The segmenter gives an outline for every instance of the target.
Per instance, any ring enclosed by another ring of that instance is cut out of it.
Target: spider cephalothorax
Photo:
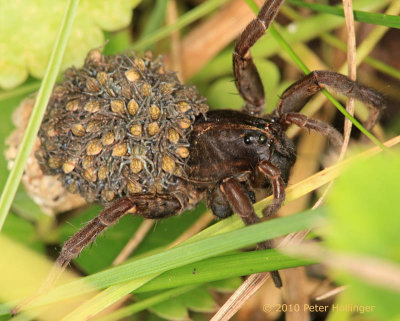
[[[216,216],[223,218],[237,212],[247,226],[261,220],[255,213],[252,205],[256,189],[264,189],[274,195],[273,203],[263,212],[266,217],[276,212],[285,199],[285,186],[296,157],[295,146],[284,133],[290,124],[314,130],[329,137],[334,144],[341,145],[341,134],[324,122],[306,117],[298,112],[310,96],[328,86],[342,94],[362,101],[375,110],[367,123],[369,128],[374,124],[379,110],[385,105],[381,94],[340,74],[328,71],[314,71],[288,88],[282,95],[276,109],[271,115],[261,115],[264,104],[264,90],[249,51],[252,46],[263,34],[278,12],[284,0],[267,0],[256,18],[248,25],[237,42],[233,56],[235,82],[246,105],[240,113],[227,110],[208,111],[203,98],[192,88],[181,84],[173,73],[165,70],[161,60],[141,59],[134,54],[106,57],[97,50],[90,52],[83,69],[69,69],[62,84],[54,90],[40,133],[42,145],[38,155],[45,172],[60,175],[65,186],[71,191],[78,192],[90,201],[100,201],[107,205],[105,209],[65,243],[56,265],[64,267],[103,231],[128,212],[148,218],[161,218],[175,214],[193,206],[204,197]],[[282,286],[278,272],[273,272],[275,285]],[[259,248],[271,248],[269,241],[258,244]]]

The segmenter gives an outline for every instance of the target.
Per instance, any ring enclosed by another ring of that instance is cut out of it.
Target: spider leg
[[[261,222],[261,219],[257,216],[255,212],[252,204],[248,196],[245,194],[237,180],[234,178],[227,178],[221,183],[220,188],[222,192],[226,197],[229,201],[231,205],[239,215],[243,221],[246,226]],[[276,286],[276,287],[280,288],[283,284],[278,271],[271,271],[271,276]],[[273,248],[271,240],[267,240],[258,244],[257,247],[260,249],[269,249]]]
[[[244,111],[255,116],[261,115],[265,101],[264,89],[259,75],[250,53],[250,49],[265,32],[278,13],[280,6],[283,4],[284,0],[267,0],[261,8],[256,18],[250,22],[240,36],[235,46],[233,54],[233,67],[236,86],[241,96],[245,102]]]
[[[129,213],[140,215],[146,218],[157,219],[172,215],[182,209],[182,205],[178,199],[173,196],[165,195],[137,195],[127,196],[117,200],[108,207],[103,210],[85,226],[69,239],[65,243],[62,248],[61,252],[47,278],[34,296],[27,299],[11,310],[13,315],[33,301],[40,295],[49,291],[58,279],[69,263],[81,253],[84,248],[95,240],[99,234],[106,230],[110,226],[114,224],[122,217]]]
[[[298,112],[304,105],[310,97],[318,92],[323,88],[328,87],[339,93],[351,98],[361,101],[370,107],[371,111],[368,119],[363,125],[369,130],[374,126],[380,113],[384,108],[386,103],[383,95],[368,87],[360,83],[350,80],[347,76],[330,71],[314,71],[293,84],[283,93],[276,109],[275,114],[281,115],[292,112]]]
[[[117,200],[107,208],[100,212],[100,214],[94,218],[84,227],[80,230],[67,241],[66,241],[56,262],[57,265],[63,268],[73,259],[78,256],[85,247],[97,238],[99,234],[118,221],[122,217],[129,213],[133,213],[147,218],[156,219],[165,217],[173,214],[181,209],[181,204],[174,196],[166,196],[160,195],[156,196],[150,195],[137,195],[127,196]]]
[[[286,113],[281,115],[280,121],[283,126],[286,127],[291,124],[294,124],[302,128],[305,128],[313,130],[319,133],[328,137],[332,143],[336,146],[341,146],[343,142],[343,138],[342,134],[330,125],[320,120],[309,118],[305,115],[298,113]]]
[[[286,197],[285,188],[285,184],[281,176],[281,172],[277,167],[267,160],[262,160],[264,161],[259,162],[257,166],[258,170],[262,173],[267,177],[271,184],[274,198],[272,203],[268,207],[263,210],[263,216],[268,217],[276,213],[282,205]]]

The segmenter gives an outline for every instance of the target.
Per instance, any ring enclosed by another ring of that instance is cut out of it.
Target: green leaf
[[[101,321],[113,321],[120,320],[124,317],[126,317],[150,307],[158,303],[162,302],[166,300],[170,300],[180,295],[188,292],[193,289],[199,285],[195,286],[188,286],[170,290],[155,294],[153,294],[144,299],[119,309],[118,310],[96,320]]]
[[[214,82],[209,88],[206,93],[207,103],[214,109],[229,109],[240,110],[244,104],[243,100],[239,95],[238,91],[232,78],[230,77],[223,77]]]
[[[236,290],[241,284],[243,280],[239,277],[232,277],[234,278],[230,278],[211,282],[207,285],[211,288],[214,289],[219,292],[232,292]]]
[[[213,298],[205,286],[200,286],[181,295],[151,306],[149,310],[162,318],[173,321],[178,320],[189,320],[189,310],[200,312],[214,312],[217,306]],[[142,294],[136,296],[142,300],[157,296],[152,293],[147,294]]]
[[[42,219],[46,218],[46,216],[41,209],[38,204],[33,201],[22,186],[20,186],[17,191],[12,206],[13,211],[20,216],[32,222],[37,222]]]
[[[10,213],[6,222],[3,229],[2,233],[9,236],[10,238],[26,245],[27,247],[39,252],[44,252],[44,247],[42,243],[36,238],[36,232],[34,226],[30,223],[18,216],[12,213]]]
[[[148,309],[160,317],[168,320],[175,321],[181,321],[185,320],[185,321],[189,319],[189,317],[187,309],[184,303],[176,298],[176,299],[165,301],[152,306]]]
[[[185,307],[192,311],[201,312],[214,312],[217,306],[212,296],[208,290],[205,286],[195,289],[185,294],[178,297],[177,300],[183,303]]]
[[[113,32],[111,33],[105,32],[105,35],[107,42],[103,50],[103,54],[106,55],[116,55],[126,51],[131,42],[131,36],[129,32],[129,30],[123,30],[119,32]]]
[[[400,182],[400,153],[395,154],[383,153],[376,157],[353,164],[336,182],[328,200],[328,207],[331,219],[331,223],[327,237],[327,244],[334,250],[350,254],[368,256],[372,258],[382,259],[395,264],[400,268],[400,240],[399,236],[400,224],[400,204],[399,200]],[[400,316],[398,305],[400,301],[400,293],[374,285],[342,271],[343,272],[335,274],[340,283],[349,284],[349,295],[357,303],[363,305],[373,305],[377,308],[370,315],[387,320],[395,316]]]
[[[25,81],[29,74],[37,78],[43,77],[57,35],[58,29],[67,1],[37,0],[28,1],[20,0],[13,1],[0,1],[0,87],[9,89],[17,86]],[[72,65],[80,66],[89,49],[103,45],[105,41],[102,29],[110,31],[126,27],[131,21],[132,10],[140,0],[104,0],[98,1],[82,0],[78,10],[61,68],[63,70]]]
[[[232,77],[223,77],[213,83],[206,92],[206,96],[208,100],[208,104],[214,109],[232,109],[239,110],[243,107],[244,103],[237,89]],[[275,106],[279,98],[278,95],[278,86],[280,78],[280,73],[278,67],[273,63],[262,58],[256,58],[255,60],[265,91],[268,95],[268,99],[265,101],[269,108]]]

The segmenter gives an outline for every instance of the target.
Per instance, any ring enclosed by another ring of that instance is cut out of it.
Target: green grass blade
[[[230,277],[246,275],[261,272],[302,266],[313,263],[309,260],[301,260],[288,257],[279,253],[275,250],[267,250],[263,251],[258,251],[242,253],[213,258],[190,264],[164,273],[148,282],[146,277],[141,278],[139,283],[135,280],[113,286],[100,293],[66,316],[63,320],[85,320],[87,316],[92,315],[101,311],[106,307],[117,301],[133,291],[136,293],[145,292],[195,284],[202,284],[206,282],[220,280]],[[229,271],[224,267],[229,266]],[[138,284],[144,285],[138,288]],[[196,273],[192,273],[195,268]]]
[[[32,149],[34,141],[38,131],[52,90],[58,74],[67,43],[74,19],[79,0],[68,0],[66,7],[65,12],[49,63],[40,88],[37,97],[35,105],[17,156],[15,162],[14,166],[9,175],[4,189],[0,199],[0,230],[1,230],[14,197],[24,170],[25,164]]]
[[[400,17],[398,16],[366,12],[362,11],[354,10],[354,19],[357,21],[367,23],[394,28],[400,29]],[[321,4],[313,3],[309,3],[297,0],[287,0],[288,3],[301,7],[305,7],[317,12],[333,14],[334,15],[344,17],[343,9],[336,7]]]
[[[51,303],[63,299],[83,294],[87,291],[91,291],[123,283],[133,281],[132,285],[132,289],[123,289],[121,294],[130,292],[138,287],[137,280],[142,286],[145,278],[153,278],[160,273],[195,262],[212,257],[254,244],[262,241],[320,225],[325,212],[321,209],[317,211],[310,211],[297,214],[287,217],[279,218],[226,233],[208,237],[208,238],[185,244],[151,256],[142,258],[89,276],[56,288],[46,295],[38,299],[35,305]],[[0,313],[6,313],[7,309],[1,308]]]
[[[297,259],[284,255],[275,250],[260,250],[248,252],[237,253],[215,257],[192,263],[166,272],[155,278],[136,290],[136,293],[153,291],[182,286],[189,284],[205,283],[228,278],[233,277],[241,276],[268,271],[273,271],[279,269],[284,269],[316,263],[309,260]],[[229,269],[225,268],[229,265]]]

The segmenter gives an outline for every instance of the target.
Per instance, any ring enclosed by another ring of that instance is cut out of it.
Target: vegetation
[[[400,0],[353,0],[356,23],[358,80],[385,93],[389,102],[381,123],[372,133],[375,144],[364,145],[356,140],[358,131],[352,136],[352,147],[346,159],[336,163],[324,138],[292,128],[287,133],[298,142],[298,159],[287,193],[287,201],[280,218],[245,228],[236,216],[211,224],[210,214],[203,203],[190,212],[155,223],[134,251],[121,265],[112,267],[114,260],[137,230],[142,230],[143,218],[133,216],[125,217],[75,260],[73,272],[65,273],[62,285],[35,302],[39,307],[17,316],[14,320],[89,320],[128,320],[184,320],[188,315],[197,320],[206,320],[224,300],[242,281],[241,276],[272,270],[300,267],[287,273],[286,304],[314,302],[316,297],[346,284],[343,294],[331,296],[317,304],[342,307],[344,311],[331,309],[326,320],[394,320],[400,316],[396,304],[400,299],[400,239],[398,235],[400,225],[398,193],[400,189],[399,112],[400,73],[397,53],[390,45],[399,41]],[[127,1],[65,1],[66,7],[53,7],[52,2],[35,0],[29,3],[18,1],[0,3],[0,70],[0,109],[0,151],[6,152],[5,140],[14,129],[10,116],[22,99],[39,90],[30,128],[20,147],[22,151],[10,173],[5,159],[0,156],[0,186],[2,193],[0,204],[0,301],[0,321],[9,319],[10,304],[34,292],[50,269],[51,263],[45,258],[60,244],[100,211],[100,206],[92,205],[58,216],[48,216],[32,201],[19,183],[46,105],[48,96],[58,75],[71,64],[81,64],[89,48],[102,46],[107,54],[132,50],[141,53],[148,49],[165,55],[167,61],[185,81],[195,84],[213,108],[240,108],[242,104],[232,81],[231,57],[234,39],[246,22],[230,22],[228,17],[246,16],[251,19],[255,3],[223,0],[209,0],[202,2],[180,2],[159,0]],[[342,11],[322,0],[316,3],[288,0],[273,28],[251,50],[267,92],[267,110],[271,112],[283,90],[308,70],[329,69],[346,73],[346,26]],[[302,231],[311,230],[307,238],[321,242],[284,249],[253,252],[243,251],[259,241]],[[303,113],[342,125],[343,118],[323,95],[317,95],[303,109]],[[326,190],[326,204],[314,210],[310,209]],[[366,108],[356,103],[356,119],[365,119]],[[255,204],[258,214],[270,201],[270,196]],[[375,307],[372,311],[359,313],[350,307]],[[313,263],[323,263],[311,269],[306,277],[303,269]],[[277,292],[269,304],[282,302],[281,294]],[[56,31],[60,26],[63,9],[66,15],[56,42]],[[261,291],[265,295],[274,289],[268,283]],[[199,222],[203,231],[187,237],[198,230]],[[384,150],[380,147],[393,136]],[[345,105],[344,97],[335,97]],[[332,188],[327,187],[337,178]],[[307,320],[307,310],[302,317]]]

